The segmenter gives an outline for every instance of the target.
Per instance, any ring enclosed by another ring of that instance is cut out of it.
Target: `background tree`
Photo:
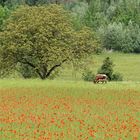
[[[12,69],[15,69],[16,65],[20,63],[20,64],[29,66],[39,75],[41,79],[45,79],[49,77],[53,71],[60,67],[63,63],[75,60],[79,60],[85,57],[94,52],[95,49],[98,44],[95,40],[93,35],[89,28],[83,28],[82,30],[76,31],[74,29],[70,19],[71,19],[70,14],[66,11],[60,6],[56,5],[50,5],[46,7],[42,6],[34,7],[22,7],[18,9],[13,13],[8,21],[4,31],[0,33],[0,41],[1,45],[0,50],[1,68],[1,72],[8,72]]]
[[[109,24],[105,30],[104,28],[104,33],[102,35],[103,47],[109,50],[111,49],[116,50],[121,50],[124,33],[123,35],[123,25],[121,23],[117,24],[118,23],[112,23],[114,24]]]
[[[131,23],[133,22],[129,22],[129,23],[125,30],[124,31],[124,39],[122,45],[122,50],[123,52],[127,52],[130,53],[128,52],[140,53],[140,27],[136,24]]]
[[[8,18],[10,14],[10,10],[6,7],[4,7],[0,6],[0,29],[1,31],[4,25],[4,21]]]
[[[114,50],[123,52],[128,53],[139,53],[140,51],[140,40],[139,36],[140,32],[140,27],[136,24],[135,24],[130,21],[128,25],[129,26],[125,26],[121,23],[114,23],[110,24],[106,27],[101,27],[98,31],[98,33],[100,37],[102,42],[102,46],[108,50]]]

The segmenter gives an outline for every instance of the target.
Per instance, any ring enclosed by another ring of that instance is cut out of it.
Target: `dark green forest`
[[[11,72],[11,69],[19,68],[21,73],[31,72],[30,76],[32,77],[38,75],[41,79],[45,79],[51,75],[56,69],[66,62],[76,62],[86,57],[91,54],[96,53],[100,53],[103,51],[117,51],[127,53],[140,53],[140,0],[0,0],[0,53],[1,75],[4,75],[5,72]]]

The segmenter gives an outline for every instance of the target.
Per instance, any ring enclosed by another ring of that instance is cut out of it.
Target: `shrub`
[[[114,81],[123,81],[123,77],[122,74],[118,73],[114,73],[112,76],[111,80]]]
[[[82,79],[85,81],[93,81],[95,78],[95,74],[90,70],[85,70],[82,75]]]
[[[112,81],[122,81],[123,80],[123,76],[119,73],[113,73],[114,70],[113,69],[114,65],[112,60],[108,57],[106,58],[105,59],[103,62],[102,66],[99,68],[98,73],[99,74],[106,74],[107,75],[109,80]]]
[[[110,81],[113,73],[113,65],[114,67],[112,60],[108,57],[106,58],[105,59],[103,62],[102,66],[99,68],[98,73],[99,74],[106,74],[108,77]]]

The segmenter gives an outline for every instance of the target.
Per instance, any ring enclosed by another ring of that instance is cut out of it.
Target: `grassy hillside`
[[[94,71],[95,75],[96,73],[98,68],[102,65],[102,61],[107,57],[109,56],[113,61],[115,65],[114,67],[114,71],[122,73],[125,81],[140,81],[140,55],[138,54],[133,54],[115,53],[103,53],[105,54],[97,55],[93,55],[93,57],[88,60],[87,61],[87,67],[91,67],[89,68]],[[81,69],[77,71],[77,70],[75,71],[72,66],[65,66],[61,73],[59,78],[58,79],[78,80],[82,79],[81,78],[82,69],[80,68]],[[86,66],[85,63],[84,65]]]

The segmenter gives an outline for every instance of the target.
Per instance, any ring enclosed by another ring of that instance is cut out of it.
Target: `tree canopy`
[[[75,30],[72,23],[70,13],[66,12],[61,6],[55,5],[32,7],[25,6],[19,8],[15,11],[7,21],[3,32],[0,33],[0,46],[1,72],[5,73],[10,71],[10,70],[15,68],[17,64],[24,64],[29,66],[39,75],[41,79],[45,79],[50,76],[53,71],[59,67],[65,62],[72,61],[76,59],[79,60],[85,57],[94,52],[96,47],[98,44],[95,39],[93,34],[89,28],[85,27],[80,30]]]

